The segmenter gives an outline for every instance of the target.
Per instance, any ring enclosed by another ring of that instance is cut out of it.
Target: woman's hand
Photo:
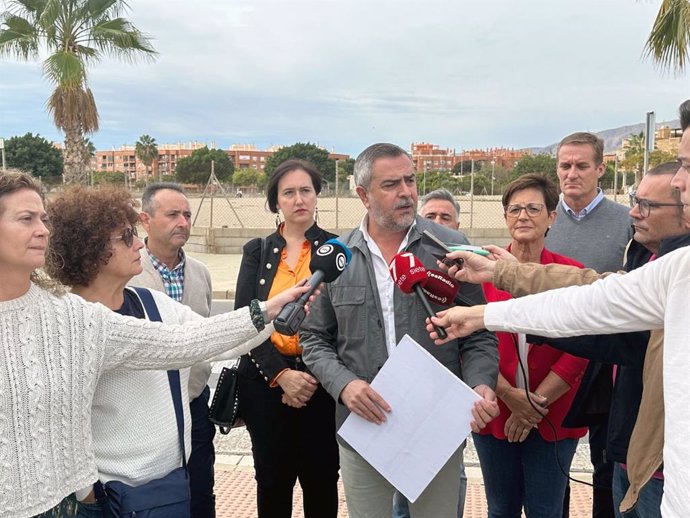
[[[286,405],[297,409],[302,408],[306,406],[307,405],[302,403],[298,400],[294,399],[287,395],[288,394],[283,393],[281,397],[281,402]]]
[[[478,306],[466,307],[457,306],[444,311],[439,312],[436,317],[427,318],[427,331],[438,346],[450,340],[466,336],[476,331],[484,328],[484,315],[485,305],[476,305]],[[439,339],[434,327],[434,325],[444,328],[449,336],[443,340]]]
[[[318,381],[313,377],[307,373],[292,369],[287,369],[280,374],[275,382],[280,386],[284,393],[291,401],[306,405],[318,387]]]
[[[309,291],[311,287],[306,284],[306,279],[291,288],[288,288],[277,295],[266,301],[266,309],[269,321],[272,321],[279,313],[285,305],[298,299],[300,296]],[[304,307],[306,313],[309,314],[309,305],[320,293],[320,289],[317,288],[314,293],[310,296],[308,301]]]
[[[508,442],[523,442],[527,438],[533,427],[524,425],[512,414],[507,420],[504,428],[504,432],[507,436]]]
[[[494,245],[486,245],[483,248],[490,252],[490,256],[483,256],[472,252],[462,251],[458,251],[447,254],[448,259],[462,259],[463,263],[463,267],[453,266],[448,269],[448,274],[457,280],[467,282],[478,284],[484,282],[492,282],[496,261],[501,260],[516,261],[517,259],[505,249]]]
[[[548,414],[548,410],[545,406],[546,402],[546,398],[530,392],[530,398],[538,410],[533,407],[528,400],[524,389],[513,387],[501,394],[501,398],[511,412],[510,417],[527,427],[536,427],[542,420],[545,415]]]

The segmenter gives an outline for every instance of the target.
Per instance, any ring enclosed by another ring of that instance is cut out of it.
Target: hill
[[[644,130],[645,123],[622,126],[617,128],[603,130],[595,133],[604,140],[605,146],[605,153],[613,152],[620,149],[623,139],[634,133],[638,133]],[[544,147],[540,147],[530,148],[534,154],[544,154],[555,155],[558,143],[554,143]],[[670,121],[658,122],[655,127],[659,128],[665,126],[669,126],[673,128],[681,127],[678,119]]]

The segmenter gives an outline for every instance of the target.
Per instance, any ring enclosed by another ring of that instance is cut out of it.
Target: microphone
[[[437,270],[427,270],[427,281],[423,288],[424,293],[429,301],[439,305],[448,307],[452,305],[458,295],[459,289],[459,284],[444,272]]]
[[[423,288],[428,282],[427,270],[421,261],[411,253],[399,253],[394,257],[389,266],[389,270],[396,285],[405,293],[415,293],[422,304],[428,316],[432,318],[436,314],[431,307],[424,293]],[[434,325],[434,328],[439,338],[444,339],[448,336],[444,329]]]
[[[310,265],[311,276],[307,282],[312,287],[298,299],[285,305],[273,321],[275,330],[279,333],[288,336],[295,335],[306,316],[304,306],[315,291],[322,282],[330,283],[338,277],[344,270],[351,258],[351,252],[345,245],[335,239],[330,239],[317,249],[311,258]]]

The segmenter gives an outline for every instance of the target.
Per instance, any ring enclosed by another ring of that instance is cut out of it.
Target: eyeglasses
[[[139,237],[137,232],[136,227],[126,227],[120,236],[114,236],[110,238],[116,240],[121,239],[127,248],[132,247],[134,240],[134,236]]]
[[[539,216],[542,212],[545,206],[544,204],[534,203],[529,203],[526,205],[519,205],[517,204],[505,206],[505,216],[512,218],[518,218],[521,213],[524,209],[528,217],[534,217]]]
[[[634,194],[630,196],[630,204],[631,208],[637,205],[641,216],[645,218],[650,216],[652,208],[657,207],[662,207],[666,206],[673,207],[683,207],[683,203],[669,203],[655,202],[645,199],[639,198]]]

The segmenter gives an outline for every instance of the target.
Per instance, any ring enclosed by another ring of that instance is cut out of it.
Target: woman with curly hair
[[[91,407],[100,377],[110,371],[181,368],[232,349],[235,354],[245,353],[271,333],[272,325],[263,330],[265,321],[272,319],[285,304],[299,296],[306,288],[287,290],[264,304],[265,316],[259,303],[218,317],[177,325],[150,323],[145,320],[122,316],[100,304],[93,304],[74,294],[61,295],[48,291],[35,282],[35,270],[44,266],[50,231],[39,185],[27,174],[4,173],[0,175],[0,353],[0,518],[26,518],[34,516],[73,517],[77,507],[74,491],[92,485],[98,478],[91,428]],[[142,244],[133,234],[130,209],[123,208],[119,214],[127,214],[115,227],[98,228],[98,234],[70,234],[68,248],[50,256],[59,261],[53,269],[75,272],[72,253],[94,248],[91,239],[100,239],[103,255],[89,255],[89,268],[93,273],[105,270],[112,280],[138,271],[132,248]],[[84,221],[98,226],[101,222],[94,210],[118,213],[113,201],[128,204],[122,196],[107,197],[110,205],[97,205],[86,200],[86,190],[76,196],[69,194],[72,204],[56,203],[53,216],[74,204],[82,206],[71,213]],[[157,466],[147,466],[148,472],[134,475],[147,478]],[[79,232],[80,225],[68,226],[68,232]],[[169,456],[179,461],[179,454],[170,451]],[[145,418],[156,423],[157,414]],[[158,428],[159,436],[164,436],[168,431]],[[96,282],[93,276],[86,287]],[[129,431],[138,436],[139,429]],[[126,412],[137,412],[136,406]]]

